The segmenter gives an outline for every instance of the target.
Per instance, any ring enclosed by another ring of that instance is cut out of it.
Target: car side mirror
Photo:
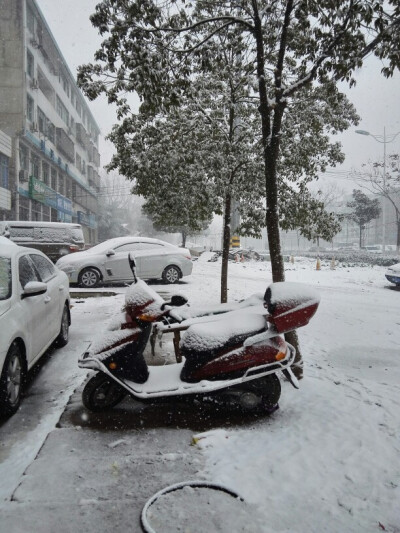
[[[115,255],[115,251],[112,249],[111,249],[106,252],[106,256],[109,257]]]
[[[23,289],[23,292],[21,296],[21,299],[25,299],[25,298],[34,296],[46,293],[47,291],[47,286],[45,283],[36,281],[31,281],[27,283]]]

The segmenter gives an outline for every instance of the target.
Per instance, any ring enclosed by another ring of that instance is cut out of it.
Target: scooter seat
[[[243,344],[246,339],[262,332],[266,329],[265,310],[262,306],[258,311],[256,306],[247,309],[230,312],[225,314],[223,318],[216,321],[194,324],[186,331],[181,342],[180,349],[181,353],[185,358],[185,364],[182,370],[181,379],[185,381],[191,381],[190,377],[192,373],[206,363]]]

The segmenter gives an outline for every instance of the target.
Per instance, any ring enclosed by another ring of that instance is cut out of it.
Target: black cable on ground
[[[207,488],[224,492],[241,501],[245,500],[231,489],[223,485],[215,483],[211,483],[206,481],[186,481],[171,485],[154,494],[146,503],[143,508],[141,515],[141,525],[144,533],[161,533],[154,530],[150,525],[147,519],[147,513],[152,504],[160,497],[167,494],[188,486],[195,488]]]

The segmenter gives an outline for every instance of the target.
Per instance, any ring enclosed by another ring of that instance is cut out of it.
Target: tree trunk
[[[226,303],[228,300],[228,262],[229,258],[230,238],[231,236],[230,232],[231,212],[231,194],[228,192],[225,197],[224,216],[223,239],[222,256],[221,279],[221,303]]]
[[[257,70],[260,105],[259,110],[261,116],[262,132],[262,139],[264,150],[266,196],[267,211],[266,216],[266,224],[271,262],[272,278],[273,282],[285,281],[285,277],[279,230],[278,187],[276,166],[279,155],[281,126],[285,103],[281,103],[276,105],[273,111],[273,118],[269,109],[264,64],[264,48],[263,33],[256,0],[253,0],[254,20],[255,29],[254,33],[257,47]],[[298,379],[303,378],[303,362],[297,334],[294,330],[286,334],[285,339],[296,349],[296,357],[292,369]]]
[[[181,233],[182,237],[182,247],[186,247],[186,239],[187,237],[186,232],[182,231]]]

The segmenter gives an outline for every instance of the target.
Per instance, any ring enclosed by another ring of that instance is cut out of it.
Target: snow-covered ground
[[[258,509],[253,528],[245,529],[253,533],[291,532],[366,533],[378,531],[400,533],[400,291],[390,290],[382,267],[341,267],[331,270],[329,261],[318,272],[315,268],[315,260],[296,258],[294,263],[285,263],[287,280],[307,283],[317,288],[322,300],[319,309],[308,326],[298,331],[305,363],[305,376],[297,391],[284,381],[279,410],[269,417],[246,421],[238,427],[218,428],[196,435],[197,446],[205,459],[206,468],[201,474],[207,479],[231,488]],[[124,288],[117,288],[118,296],[103,298],[74,299],[70,344],[54,353],[41,369],[18,413],[0,428],[0,499],[4,500],[12,493],[25,469],[33,460],[47,435],[54,427],[71,393],[84,380],[84,372],[76,367],[77,359],[112,313],[122,305]],[[204,254],[195,262],[192,276],[183,279],[179,286],[152,285],[156,290],[173,294],[180,293],[197,303],[219,303],[220,263],[207,262],[211,254]],[[230,263],[229,270],[229,300],[241,299],[255,293],[263,292],[271,280],[270,263]],[[103,482],[101,469],[98,475],[99,487]],[[15,435],[11,441],[6,440],[9,434]],[[192,516],[201,517],[201,509]]]
[[[286,280],[308,283],[316,287],[322,296],[319,310],[308,326],[298,331],[305,361],[305,377],[298,392],[287,384],[283,388],[280,409],[269,418],[249,427],[226,430],[216,429],[198,436],[198,444],[203,449],[207,459],[207,474],[212,480],[236,489],[247,501],[258,505],[265,518],[265,532],[364,532],[385,531],[400,532],[400,293],[389,289],[382,267],[359,267],[330,269],[330,263],[323,264],[320,271],[315,270],[315,260],[297,259],[294,264],[286,263]],[[270,276],[270,265],[266,263],[239,264],[230,265],[230,296],[237,297],[248,295],[251,291],[262,290]],[[212,297],[210,263],[202,272],[204,279],[200,293]]]

